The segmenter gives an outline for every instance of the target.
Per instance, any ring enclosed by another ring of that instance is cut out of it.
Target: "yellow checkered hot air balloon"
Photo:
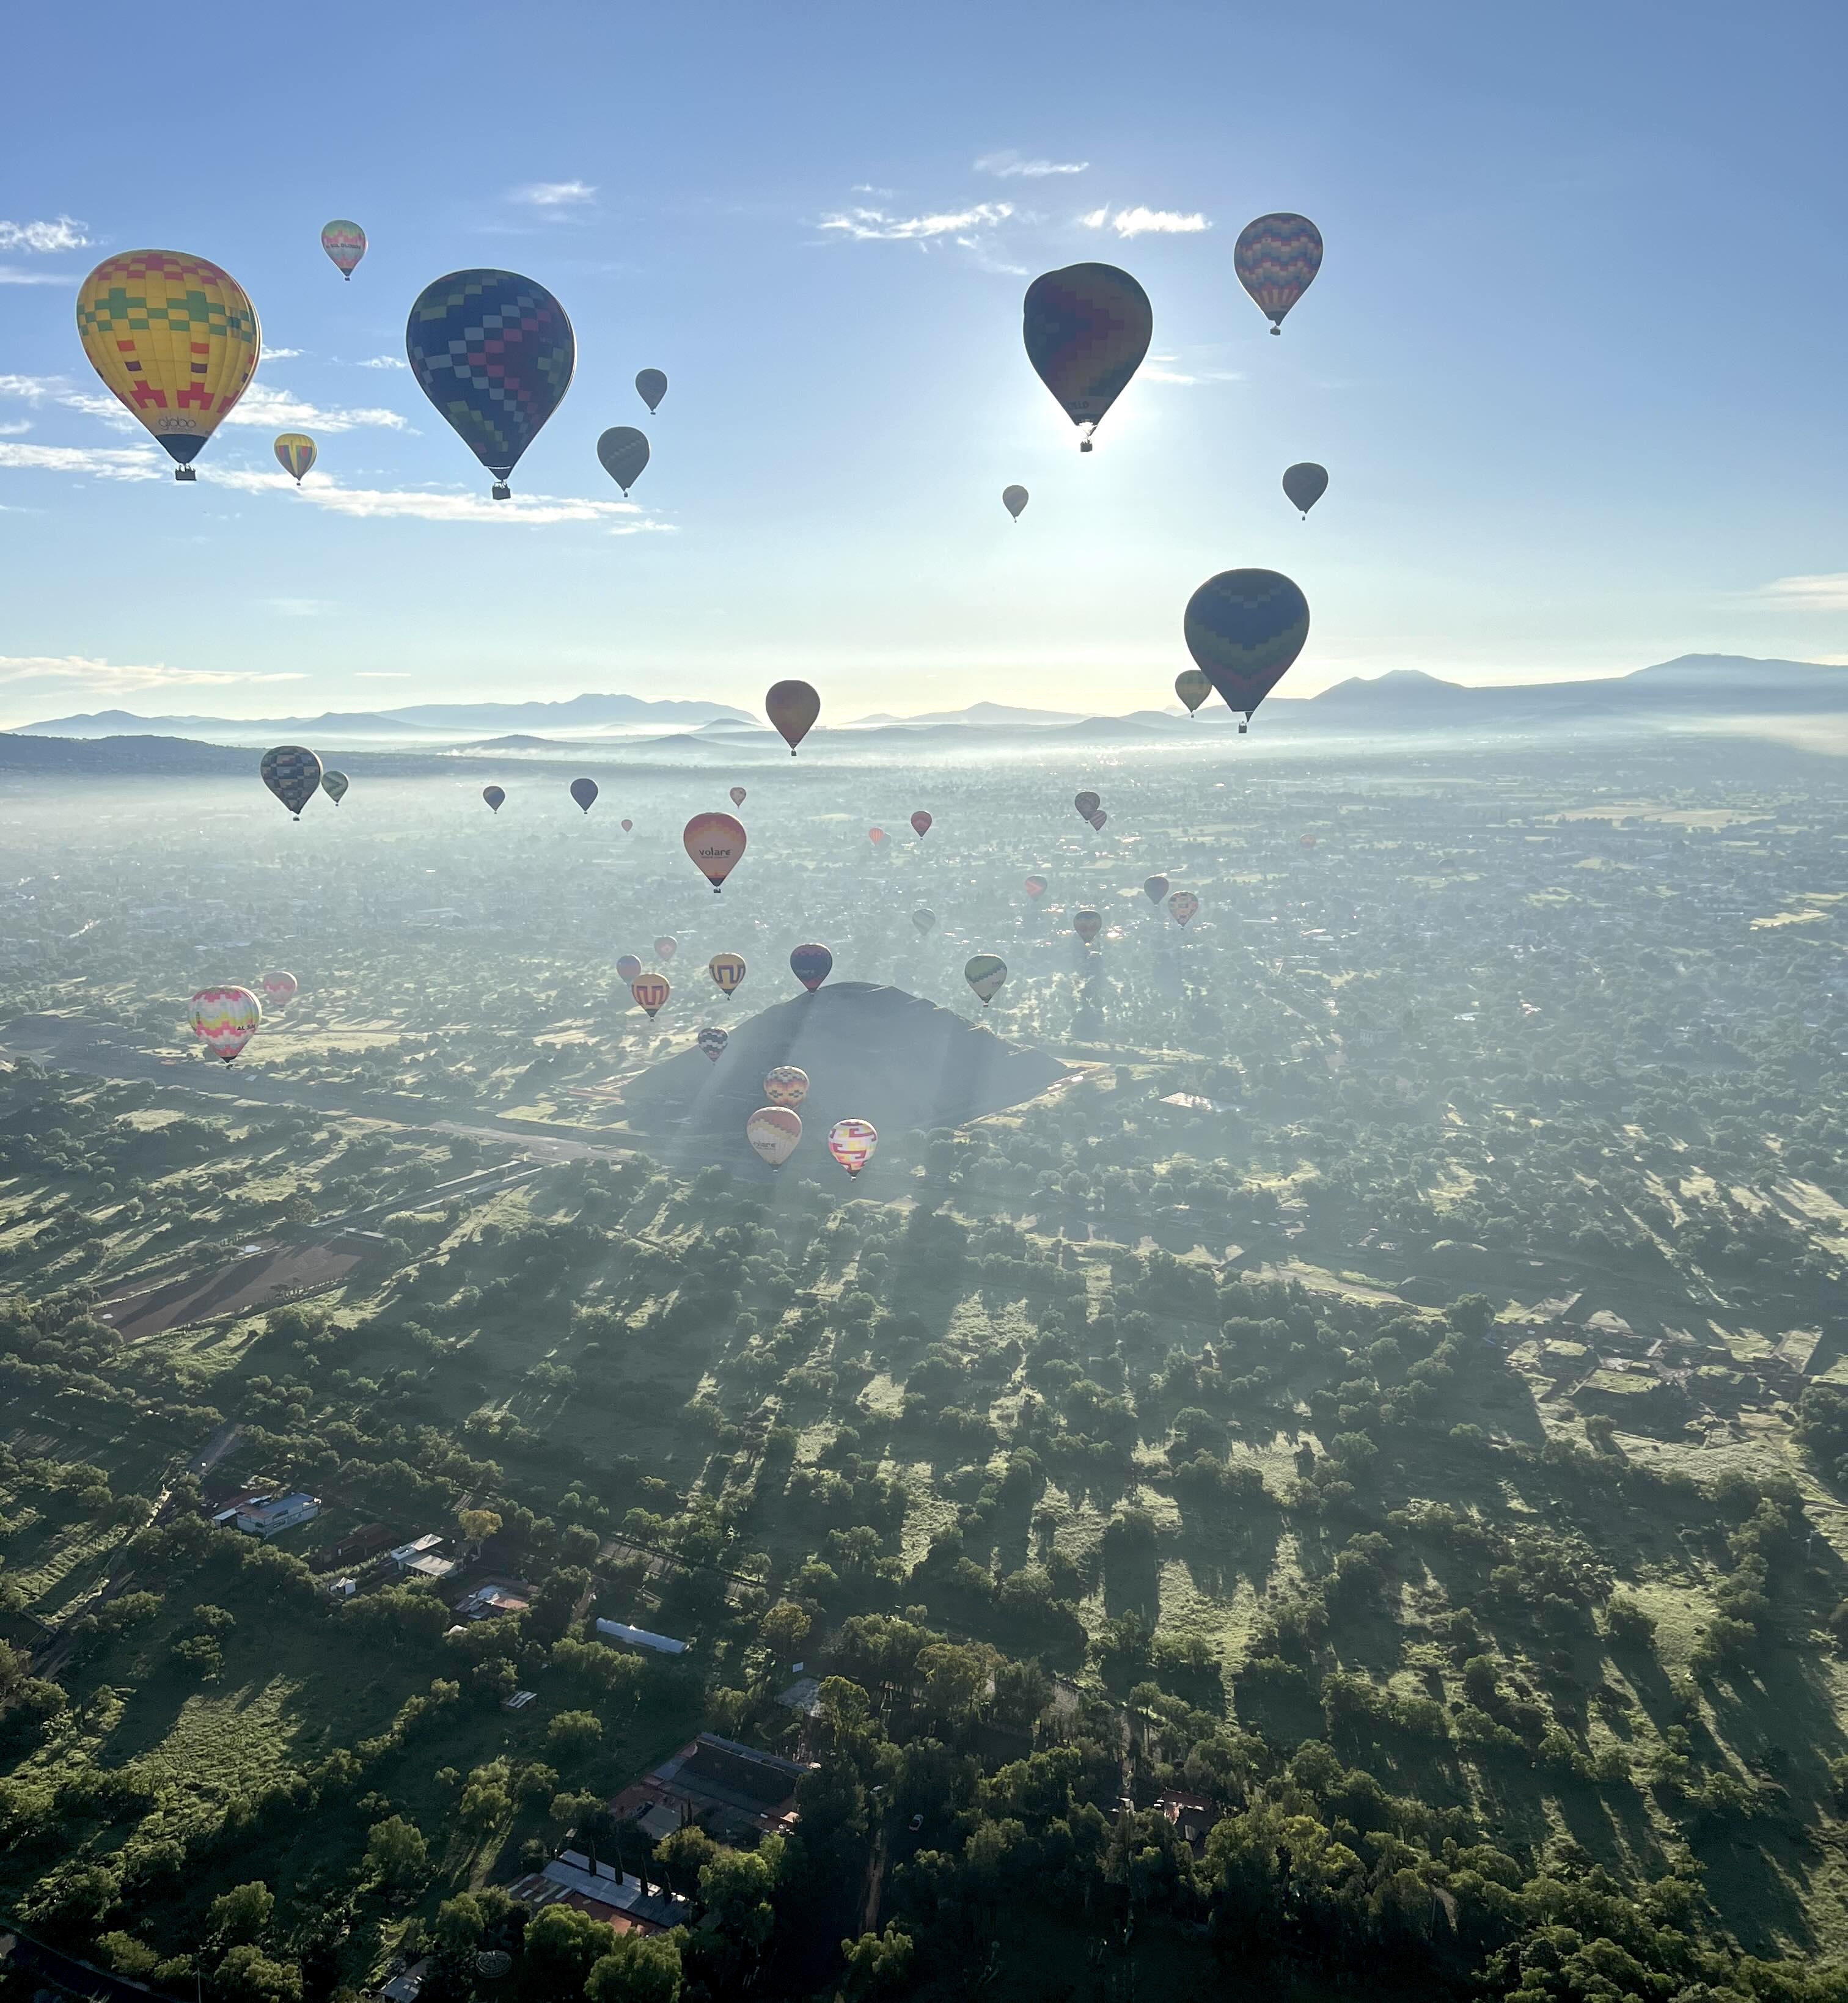
[[[279,435],[274,442],[275,455],[283,468],[295,479],[298,486],[314,463],[318,455],[314,441],[306,434],[288,432]]]
[[[194,480],[191,463],[248,386],[261,352],[257,311],[241,286],[226,271],[205,259],[181,253],[144,249],[107,257],[93,271],[79,290],[77,323],[85,352],[105,384],[177,461],[176,480]]]

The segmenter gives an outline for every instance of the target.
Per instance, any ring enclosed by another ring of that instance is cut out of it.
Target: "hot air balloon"
[[[802,1103],[810,1086],[807,1073],[800,1068],[781,1064],[768,1071],[762,1084],[765,1097],[774,1105],[793,1106]]]
[[[868,837],[870,843],[876,848],[884,844],[889,839],[883,828],[875,826],[868,830]]]
[[[190,998],[189,1018],[192,1028],[213,1054],[229,1064],[247,1045],[261,1026],[262,1010],[256,995],[240,987],[214,987],[198,991]]]
[[[1269,569],[1249,568],[1221,572],[1195,589],[1185,611],[1184,634],[1189,652],[1230,708],[1243,714],[1239,732],[1244,735],[1251,715],[1298,656],[1306,641],[1310,620],[1309,608],[1300,589],[1289,578]]]
[[[1206,676],[1196,668],[1183,670],[1177,677],[1174,684],[1175,693],[1188,710],[1190,719],[1213,692],[1213,685]]]
[[[852,1178],[856,1177],[874,1155],[879,1139],[876,1130],[870,1122],[853,1117],[837,1120],[828,1132],[828,1144],[830,1152]]]
[[[1325,469],[1318,464],[1304,461],[1287,467],[1282,477],[1282,487],[1287,498],[1304,516],[1326,491],[1329,478]]]
[[[1145,894],[1152,904],[1159,905],[1169,892],[1169,880],[1164,876],[1156,874],[1146,879],[1142,887]]]
[[[635,379],[635,387],[652,414],[656,411],[667,393],[668,385],[667,376],[659,369],[649,368],[639,372]]]
[[[706,877],[716,896],[747,847],[746,830],[733,816],[716,812],[696,815],[687,823],[683,832],[683,841],[687,854]]]
[[[365,232],[359,225],[348,220],[334,220],[325,225],[320,236],[322,249],[348,281],[353,271],[365,255],[368,246]]]
[[[827,978],[835,962],[831,950],[820,943],[807,942],[798,946],[790,953],[789,964],[796,978],[812,995]]]
[[[1007,970],[1005,962],[992,953],[975,955],[967,962],[964,970],[965,980],[985,1008],[1007,979]]]
[[[642,432],[633,427],[619,426],[604,430],[597,442],[597,454],[604,469],[626,495],[650,460],[649,441]]]
[[[1300,845],[1304,851],[1312,851],[1318,844],[1318,838],[1314,834],[1306,834],[1300,837]]]
[[[1074,913],[1073,918],[1073,929],[1087,948],[1097,939],[1102,928],[1101,914],[1094,910],[1083,909]]]
[[[912,921],[921,934],[927,934],[933,928],[936,921],[936,913],[927,907],[919,907],[912,913]]]
[[[808,683],[798,680],[783,680],[772,686],[765,696],[765,711],[769,720],[790,747],[794,757],[796,748],[817,719],[821,704],[817,692]]]
[[[1235,271],[1242,286],[1272,323],[1272,334],[1280,334],[1282,321],[1315,278],[1323,257],[1323,240],[1314,224],[1300,215],[1284,212],[1261,216],[1246,225],[1236,241],[1234,254]]]
[[[735,953],[722,952],[713,956],[709,963],[709,971],[714,982],[728,998],[734,993],[746,976],[747,963],[743,957]]]
[[[747,796],[747,789],[741,785],[735,785],[730,788],[729,795],[734,807],[741,807],[744,803]]]
[[[1090,452],[1094,430],[1132,376],[1147,351],[1152,334],[1152,311],[1146,295],[1132,276],[1106,264],[1084,263],[1045,274],[1031,285],[1024,298],[1023,334],[1029,359],[1040,378],[1081,432],[1080,451]]]
[[[491,784],[483,788],[481,796],[492,811],[497,814],[506,796],[505,790],[498,785]]]
[[[292,974],[281,970],[264,974],[260,979],[264,998],[275,1012],[281,1013],[299,992],[299,982]]]
[[[910,822],[915,833],[920,839],[926,836],[933,823],[933,817],[929,812],[920,809],[913,813],[910,817]]]
[[[802,1123],[799,1115],[786,1106],[771,1106],[752,1113],[745,1125],[746,1140],[758,1155],[774,1169],[789,1159],[802,1136]]]
[[[729,1041],[728,1033],[723,1029],[717,1027],[703,1027],[696,1033],[696,1045],[714,1064],[723,1054]]]
[[[313,752],[299,746],[281,746],[266,751],[260,762],[260,775],[265,785],[299,821],[301,811],[322,783],[321,761]]]
[[[1038,876],[1030,876],[1025,879],[1024,887],[1030,899],[1036,903],[1044,893],[1048,886],[1046,879]]]
[[[407,355],[420,388],[494,478],[493,498],[508,499],[512,470],[564,397],[575,366],[575,339],[569,317],[550,292],[532,280],[504,270],[471,269],[450,274],[427,286],[413,305],[406,328]]]
[[[626,817],[621,820],[619,824],[623,832],[627,833],[632,831],[633,825],[632,820]]]
[[[82,282],[76,302],[77,324],[86,355],[106,386],[177,461],[175,480],[190,483],[196,478],[191,463],[247,388],[261,355],[261,332],[256,310],[242,287],[217,264],[189,254],[149,249],[106,257]]]
[[[629,953],[620,956],[615,963],[615,970],[618,977],[626,984],[632,983],[642,974],[642,964],[638,957]]]
[[[1088,821],[1097,812],[1101,803],[1099,796],[1094,791],[1080,791],[1074,796],[1073,806],[1080,817]]]
[[[350,788],[350,778],[343,772],[331,769],[324,770],[321,783],[322,788],[338,806]]]
[[[672,935],[662,935],[655,941],[654,948],[658,958],[664,962],[671,960],[677,949],[677,939]]]
[[[570,795],[586,816],[599,795],[600,788],[595,781],[587,777],[580,777],[570,782],[569,789]]]
[[[644,973],[631,981],[630,991],[634,999],[652,1021],[669,998],[670,991],[669,983],[661,976]]]
[[[1017,522],[1027,504],[1030,496],[1025,487],[1017,484],[1010,484],[1003,490],[1002,498],[1003,505],[1012,518]]]
[[[285,470],[292,477],[299,486],[305,475],[311,470],[318,456],[315,442],[308,435],[296,432],[279,434],[273,442],[275,456]]]
[[[1174,893],[1168,899],[1167,907],[1176,923],[1183,927],[1187,926],[1199,910],[1199,900],[1193,893],[1183,890]]]
[[[1089,816],[1090,824],[1095,830],[1101,832],[1107,824],[1108,819],[1108,813],[1101,808]]]

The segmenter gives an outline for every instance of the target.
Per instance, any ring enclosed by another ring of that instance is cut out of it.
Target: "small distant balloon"
[[[1311,220],[1293,212],[1278,212],[1259,217],[1244,226],[1234,247],[1234,270],[1241,284],[1272,323],[1272,334],[1280,334],[1282,321],[1316,277],[1324,254],[1323,239]]]
[[[1305,462],[1288,467],[1283,476],[1282,485],[1287,498],[1305,516],[1325,491],[1329,483],[1327,470],[1317,463]]]
[[[709,962],[709,974],[722,992],[729,998],[742,983],[747,972],[746,960],[737,953],[722,952],[713,956]]]
[[[793,680],[778,682],[766,693],[765,709],[768,719],[791,748],[792,757],[819,716],[821,701],[817,692],[807,683]]]
[[[920,933],[927,935],[934,927],[936,922],[936,914],[927,907],[919,907],[912,913],[912,921]]]
[[[634,824],[632,820],[626,817],[621,820],[619,824],[622,831],[626,834],[632,831]]]
[[[789,963],[793,974],[810,993],[814,993],[827,978],[835,963],[832,953],[827,946],[814,942],[799,945],[791,952]]]
[[[348,281],[366,253],[368,246],[365,232],[356,222],[338,218],[325,225],[320,234],[321,247]]]
[[[307,748],[293,746],[281,746],[266,751],[260,762],[260,775],[264,785],[298,820],[305,805],[322,784],[323,768],[318,756]]]
[[[638,957],[632,954],[625,954],[620,956],[615,963],[615,970],[618,977],[626,984],[632,983],[641,976],[643,971],[642,963]]]
[[[1029,491],[1022,485],[1011,484],[1003,489],[1002,498],[1004,506],[1013,519],[1017,521],[1028,502]]]
[[[1098,810],[1101,802],[1099,795],[1094,791],[1086,790],[1079,792],[1074,796],[1073,806],[1080,817],[1089,821]]]
[[[1152,904],[1159,905],[1169,893],[1169,880],[1164,876],[1157,874],[1152,876],[1145,880],[1142,887],[1145,894]]]
[[[569,792],[574,801],[586,815],[599,795],[600,789],[596,781],[586,777],[580,777],[570,782]]]
[[[1305,645],[1310,623],[1309,607],[1300,589],[1289,578],[1269,569],[1247,568],[1220,572],[1199,587],[1188,601],[1184,617],[1184,636],[1191,654],[1230,708],[1241,714],[1240,732],[1243,735],[1251,715],[1294,662]]]
[[[696,1033],[696,1045],[710,1061],[716,1063],[723,1054],[729,1041],[728,1033],[723,1029],[715,1027],[703,1027]]]
[[[1081,435],[1080,451],[1091,451],[1093,432],[1143,362],[1152,336],[1152,310],[1146,294],[1132,275],[1108,264],[1087,262],[1044,274],[1033,281],[1023,301],[1023,337],[1031,364]]]
[[[868,840],[876,848],[884,844],[889,839],[883,828],[876,826],[868,829]]]
[[[318,453],[313,438],[303,433],[286,432],[278,435],[274,442],[274,454],[285,470],[293,477],[298,485],[315,463]]]
[[[1005,962],[992,953],[975,955],[967,962],[964,970],[965,980],[985,1008],[1007,979],[1007,970]]]
[[[658,958],[663,961],[671,960],[677,949],[677,939],[672,935],[663,935],[657,938],[654,943],[654,949]]]
[[[207,988],[192,995],[189,1007],[189,1019],[194,1030],[214,1055],[229,1064],[253,1038],[261,1022],[261,1004],[250,990],[237,987]]]
[[[1318,837],[1312,834],[1306,834],[1300,837],[1300,845],[1304,851],[1313,851],[1318,844]]]
[[[293,974],[278,970],[262,974],[260,980],[264,998],[275,1012],[280,1013],[299,992],[299,983]]]
[[[698,814],[688,821],[683,831],[683,844],[690,858],[706,877],[716,896],[746,848],[747,838],[743,826],[730,815],[717,813]]]
[[[350,788],[351,782],[348,774],[336,770],[328,769],[323,771],[322,789],[331,798],[336,806],[339,804]]]
[[[928,812],[919,809],[910,816],[910,823],[920,840],[927,834],[933,823],[933,816]]]
[[[644,973],[630,983],[630,991],[637,1005],[642,1008],[651,1021],[668,1000],[670,991],[669,983],[660,975]]]
[[[1173,894],[1168,900],[1167,908],[1177,924],[1185,928],[1196,914],[1199,908],[1199,900],[1193,893],[1183,890]]]
[[[644,433],[632,427],[621,426],[607,428],[598,439],[596,452],[601,466],[625,495],[649,463],[650,455],[649,444]]]
[[[1048,886],[1047,881],[1044,878],[1035,876],[1025,879],[1024,887],[1028,897],[1036,903],[1044,894]]]
[[[773,1169],[779,1167],[790,1157],[802,1137],[801,1117],[788,1106],[773,1105],[752,1113],[746,1124],[745,1137],[756,1154]]]
[[[1213,692],[1213,685],[1206,674],[1195,668],[1182,671],[1176,678],[1174,687],[1176,694],[1186,708],[1191,718]]]
[[[1095,830],[1101,832],[1107,824],[1109,818],[1107,811],[1100,808],[1089,817],[1090,824]]]
[[[648,368],[639,372],[635,379],[636,390],[652,414],[658,409],[667,391],[668,382],[665,373],[657,369]]]
[[[845,1169],[850,1179],[856,1176],[873,1158],[879,1141],[875,1127],[863,1119],[849,1117],[835,1122],[828,1137],[828,1146],[835,1159]]]
[[[810,1082],[806,1071],[796,1066],[781,1065],[772,1068],[766,1075],[763,1082],[764,1095],[774,1105],[792,1106],[800,1104],[807,1095]]]
[[[481,798],[496,815],[506,799],[506,790],[497,784],[490,784],[482,789]]]
[[[1096,940],[1102,928],[1101,914],[1093,910],[1083,909],[1073,913],[1073,929],[1087,948]]]
[[[744,803],[747,796],[747,790],[743,785],[734,785],[730,790],[729,795],[734,806],[741,807]]]

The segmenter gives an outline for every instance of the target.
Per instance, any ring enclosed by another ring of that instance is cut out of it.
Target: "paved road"
[[[471,1121],[447,1117],[439,1103],[401,1095],[370,1092],[331,1085],[301,1085],[266,1076],[261,1071],[238,1071],[204,1056],[178,1059],[159,1057],[138,1047],[121,1028],[73,1018],[40,1015],[20,1018],[0,1029],[0,1054],[26,1058],[51,1068],[120,1082],[149,1083],[212,1098],[297,1106],[318,1114],[341,1113],[499,1145],[518,1146],[534,1160],[548,1163],[589,1159],[622,1159],[634,1150],[537,1132],[518,1121]]]

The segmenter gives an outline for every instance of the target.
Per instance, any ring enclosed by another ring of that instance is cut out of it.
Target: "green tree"
[[[618,1936],[611,1951],[593,1963],[583,1987],[590,2003],[677,2003],[684,1987],[679,1928],[649,1938],[629,1933]]]
[[[583,1710],[562,1711],[551,1720],[547,1736],[551,1747],[566,1758],[581,1758],[596,1749],[603,1738],[603,1727],[594,1713]]]
[[[846,1964],[845,1992],[856,2003],[899,1987],[908,1969],[915,1945],[912,1936],[894,1921],[888,1923],[882,1933],[866,1932],[856,1939],[843,1939],[841,1949]]]
[[[409,1883],[426,1869],[429,1851],[425,1837],[417,1826],[402,1816],[395,1815],[373,1826],[369,1831],[366,1853],[366,1865],[386,1885],[397,1889]]]
[[[254,1945],[246,1943],[232,1946],[219,1963],[211,1980],[215,2003],[302,2003],[302,1979],[298,1965],[270,1958]]]
[[[588,1976],[597,1962],[614,1952],[618,1937],[610,1927],[570,1907],[552,1903],[535,1915],[526,1929],[521,1968],[521,1993],[524,2003],[583,2003]]]
[[[255,1880],[240,1884],[213,1900],[208,1910],[209,1938],[230,1945],[254,1943],[260,1938],[269,1925],[275,1907],[275,1896],[262,1880]]]

